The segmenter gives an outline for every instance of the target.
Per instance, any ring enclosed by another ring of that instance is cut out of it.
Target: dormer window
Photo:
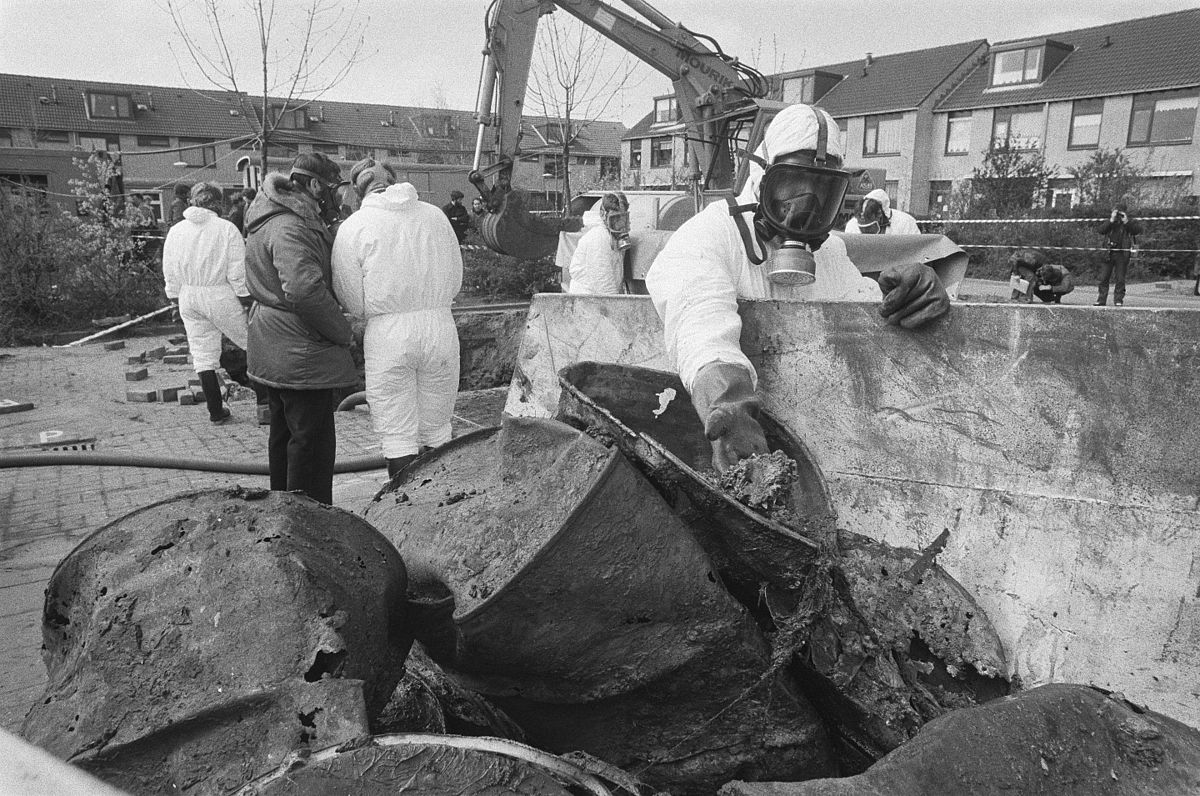
[[[1022,49],[995,53],[992,62],[992,75],[991,86],[997,86],[1040,81],[1042,56],[1042,47],[1033,47]]]
[[[1024,42],[993,51],[991,57],[991,73],[990,88],[1041,82],[1053,71],[1072,50],[1070,45],[1048,39],[1032,42]]]
[[[450,115],[434,115],[430,114],[417,117],[415,123],[419,133],[423,136],[429,138],[447,139],[453,137],[453,129]]]
[[[562,144],[564,141],[564,124],[559,122],[550,122],[538,128],[539,132],[545,141],[549,144]],[[573,135],[578,132],[572,124],[570,132]]]
[[[654,124],[660,124],[671,123],[679,120],[681,115],[679,105],[674,97],[661,97],[654,100]]]
[[[287,108],[287,106],[277,105],[272,107],[272,116],[274,117],[276,129],[306,129],[308,125],[308,120],[306,112],[304,109]]]
[[[96,119],[133,119],[130,95],[98,92],[86,92],[88,114],[89,118]]]

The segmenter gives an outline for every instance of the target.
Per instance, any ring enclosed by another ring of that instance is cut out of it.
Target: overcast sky
[[[650,0],[651,4],[668,17],[717,40],[724,51],[765,72],[799,69],[860,58],[868,52],[879,55],[979,39],[997,42],[1193,8],[1197,0],[1145,0],[1136,4],[1117,0],[861,0],[854,2],[795,0]],[[177,59],[168,45],[180,43],[160,0],[0,0],[0,72],[157,85],[207,87],[188,58]],[[328,99],[403,105],[433,105],[441,96],[450,108],[473,109],[481,58],[485,0],[360,0],[359,13],[371,20],[366,32],[367,55],[342,82],[325,95]],[[618,94],[606,115],[632,125],[649,110],[652,96],[670,91],[670,83],[657,73],[643,70],[639,84]],[[243,0],[217,0],[226,13],[227,28],[240,31],[234,45],[247,70],[255,65],[256,46]],[[276,0],[281,21],[310,3],[306,0]],[[181,0],[194,6],[199,0]]]

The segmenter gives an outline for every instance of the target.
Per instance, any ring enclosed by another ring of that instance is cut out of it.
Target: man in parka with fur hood
[[[269,173],[246,215],[246,285],[255,301],[250,313],[247,359],[249,377],[267,388],[270,408],[269,461],[271,490],[300,491],[319,502],[330,504],[336,451],[335,400],[340,389],[357,386],[358,378],[350,350],[352,331],[331,290],[331,251],[333,239],[325,218],[337,218],[332,192],[340,180],[340,169],[321,153],[304,153],[295,159],[288,174]]]

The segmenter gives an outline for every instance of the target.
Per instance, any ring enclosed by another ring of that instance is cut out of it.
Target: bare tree
[[[266,174],[268,146],[274,133],[283,126],[295,126],[293,112],[303,109],[343,80],[363,55],[364,35],[370,17],[360,17],[358,3],[344,3],[337,0],[306,0],[298,11],[293,4],[274,0],[243,0],[240,11],[234,10],[228,0],[160,0],[159,6],[169,14],[187,57],[209,84],[219,90],[232,92],[248,125],[252,140],[260,149],[260,168]],[[257,32],[257,46],[252,55],[239,51],[236,33],[243,29]],[[255,97],[248,92],[250,68],[242,66],[253,57],[254,74],[261,76],[261,96]],[[182,74],[183,66],[179,51],[172,47]]]
[[[548,129],[543,131],[548,143],[557,146],[563,182],[563,208],[568,205],[571,197],[570,164],[572,148],[593,121],[605,115],[623,88],[631,88],[644,79],[640,62],[630,55],[621,52],[617,46],[598,32],[561,13],[545,16],[540,24],[527,93],[527,105],[538,109],[547,122]]]

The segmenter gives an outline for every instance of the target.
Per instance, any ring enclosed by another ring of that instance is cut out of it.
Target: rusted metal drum
[[[554,254],[558,244],[558,235],[560,231],[574,232],[581,228],[581,219],[573,217],[563,218],[541,218],[528,212],[524,191],[514,189],[505,195],[503,205],[498,212],[485,214],[480,225],[480,235],[489,248],[522,260],[534,260]]]
[[[406,571],[397,551],[360,517],[297,495],[262,490],[218,489],[180,495],[133,511],[92,533],[57,566],[47,586],[43,620],[44,658],[50,679],[45,692],[28,714],[21,732],[27,739],[113,784],[133,792],[223,793],[274,767],[290,752],[345,741],[368,732],[371,718],[382,709],[402,675],[411,640],[405,625]]]
[[[783,768],[795,776],[813,776],[830,766],[823,724],[771,664],[769,647],[750,614],[725,590],[701,546],[654,489],[619,452],[560,422],[538,419],[507,419],[503,426],[466,435],[418,459],[367,508],[364,516],[395,544],[412,568],[442,573],[459,603],[455,616],[462,638],[458,661],[446,669],[502,706],[525,730],[530,741],[555,752],[582,749],[620,768],[642,770],[647,781],[676,793],[711,792],[738,770],[766,777]]]

